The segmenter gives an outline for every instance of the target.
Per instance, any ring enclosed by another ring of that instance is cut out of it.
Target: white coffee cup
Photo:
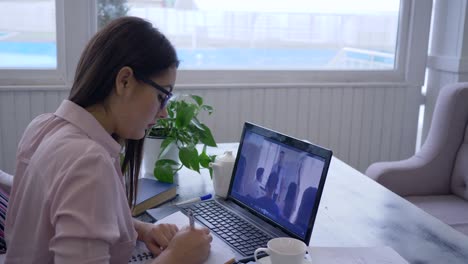
[[[302,264],[304,260],[305,254],[307,250],[306,244],[298,239],[286,237],[278,237],[270,240],[267,244],[267,248],[259,248],[255,250],[254,255],[255,261],[258,261],[257,256],[258,253],[264,251],[270,256],[270,260],[272,264]]]

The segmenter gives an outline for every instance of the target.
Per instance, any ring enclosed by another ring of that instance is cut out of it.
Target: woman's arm
[[[118,196],[116,189],[118,182],[112,183],[114,176],[108,172],[114,170],[113,166],[103,154],[96,153],[87,155],[77,160],[71,165],[61,181],[56,181],[54,190],[50,195],[50,220],[53,230],[47,230],[53,234],[49,244],[49,250],[54,254],[54,263],[109,263],[111,258],[110,249],[121,237],[119,222],[115,214],[119,205],[115,202]]]
[[[146,232],[144,222],[141,221],[136,219],[133,219],[134,226],[136,231],[138,235],[137,239],[141,241],[143,241],[143,234]]]

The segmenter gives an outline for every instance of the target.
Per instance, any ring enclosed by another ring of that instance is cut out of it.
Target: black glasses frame
[[[170,99],[173,95],[172,93],[173,87],[172,85],[168,85],[169,91],[165,88],[148,78],[144,77],[139,74],[135,72],[134,73],[136,78],[151,86],[160,92],[162,92],[165,96],[161,102],[160,109],[163,109],[167,104]]]

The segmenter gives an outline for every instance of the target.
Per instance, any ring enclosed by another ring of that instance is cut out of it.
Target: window
[[[193,87],[227,87],[232,85],[265,86],[304,85],[330,83],[396,83],[415,82],[423,76],[417,69],[424,66],[426,54],[424,47],[427,39],[426,28],[431,6],[424,0],[294,0],[283,1],[251,0],[88,0],[73,1],[65,0],[0,0],[0,77],[1,85],[41,85],[45,88],[51,85],[70,85],[80,56],[86,44],[99,28],[119,16],[130,15],[142,17],[154,23],[176,46],[181,62],[177,84]]]
[[[187,70],[372,70],[392,70],[396,68],[397,35],[399,22],[400,0],[290,0],[286,1],[244,0],[221,1],[217,0],[163,0],[157,1],[135,0],[98,0],[99,26],[105,25],[110,19],[125,15],[138,16],[149,20],[164,33],[175,45],[181,60],[180,68]]]
[[[57,64],[56,26],[55,5],[55,0],[0,0],[0,9],[2,13],[0,17],[0,69],[57,69]]]

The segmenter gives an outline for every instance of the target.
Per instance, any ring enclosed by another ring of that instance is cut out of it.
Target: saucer
[[[255,263],[264,264],[271,264],[270,257],[265,257],[260,259]],[[305,259],[304,259],[302,263],[303,264],[311,264],[311,262]]]

